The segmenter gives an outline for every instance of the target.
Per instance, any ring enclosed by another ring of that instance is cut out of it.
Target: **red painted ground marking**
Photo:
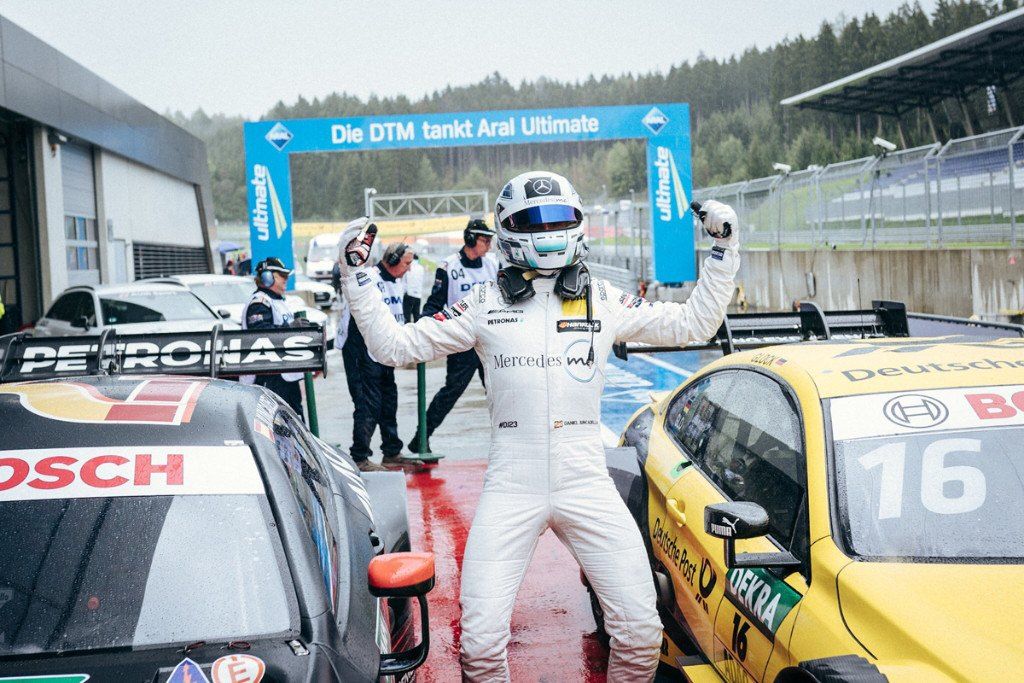
[[[580,582],[578,564],[549,531],[541,539],[519,594],[513,615],[509,651],[510,674],[514,681],[583,681],[590,683],[604,683],[608,652],[597,642],[587,592]],[[460,676],[458,656],[460,631],[459,590],[462,560],[471,522],[482,488],[486,463],[482,461],[451,461],[408,476],[408,509],[413,550],[432,550],[435,554],[436,586],[428,596],[430,609],[431,645],[427,663],[417,672],[419,680],[428,683],[458,681]]]

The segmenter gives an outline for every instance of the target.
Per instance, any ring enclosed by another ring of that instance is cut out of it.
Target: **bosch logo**
[[[886,418],[895,424],[904,427],[923,429],[934,427],[944,422],[948,416],[948,408],[940,401],[930,396],[915,394],[906,394],[889,399],[884,406],[883,411]]]

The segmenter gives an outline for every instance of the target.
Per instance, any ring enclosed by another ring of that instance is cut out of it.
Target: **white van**
[[[340,233],[325,233],[313,237],[309,242],[308,251],[305,261],[305,272],[308,277],[316,280],[327,281],[331,280],[331,273],[337,256]]]

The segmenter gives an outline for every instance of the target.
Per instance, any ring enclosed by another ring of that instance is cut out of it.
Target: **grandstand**
[[[894,117],[902,140],[901,115],[916,109],[924,114],[935,132],[930,109],[949,97],[960,101],[979,90],[999,85],[1007,128],[906,149],[720,186],[695,189],[695,200],[714,198],[732,203],[739,212],[747,246],[777,248],[819,246],[883,247],[1017,244],[1024,217],[1024,127],[1019,127],[1007,90],[1024,75],[1024,8],[1015,10],[884,63],[781,101],[784,107],[808,108],[853,115],[868,114]],[[972,122],[965,109],[964,127],[973,133]]]

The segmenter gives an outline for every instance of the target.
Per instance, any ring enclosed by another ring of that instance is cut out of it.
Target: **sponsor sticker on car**
[[[167,680],[167,683],[210,683],[208,679],[198,664],[189,658],[186,658],[178,663]]]
[[[262,659],[252,655],[244,654],[234,654],[217,658],[211,668],[212,683],[259,683],[264,677],[266,666]]]
[[[995,426],[1011,426],[1024,425],[1024,385],[1006,385],[895,392],[841,397],[832,399],[830,407],[834,441],[933,431],[956,430]]]
[[[784,619],[800,600],[802,596],[785,582],[764,569],[758,568],[738,568],[729,570],[727,574],[726,597],[741,612],[750,619],[767,638],[774,640],[774,635]]]
[[[239,495],[264,493],[263,483],[251,452],[247,446],[200,446],[78,447],[0,451],[0,502],[53,499],[177,495]]]

